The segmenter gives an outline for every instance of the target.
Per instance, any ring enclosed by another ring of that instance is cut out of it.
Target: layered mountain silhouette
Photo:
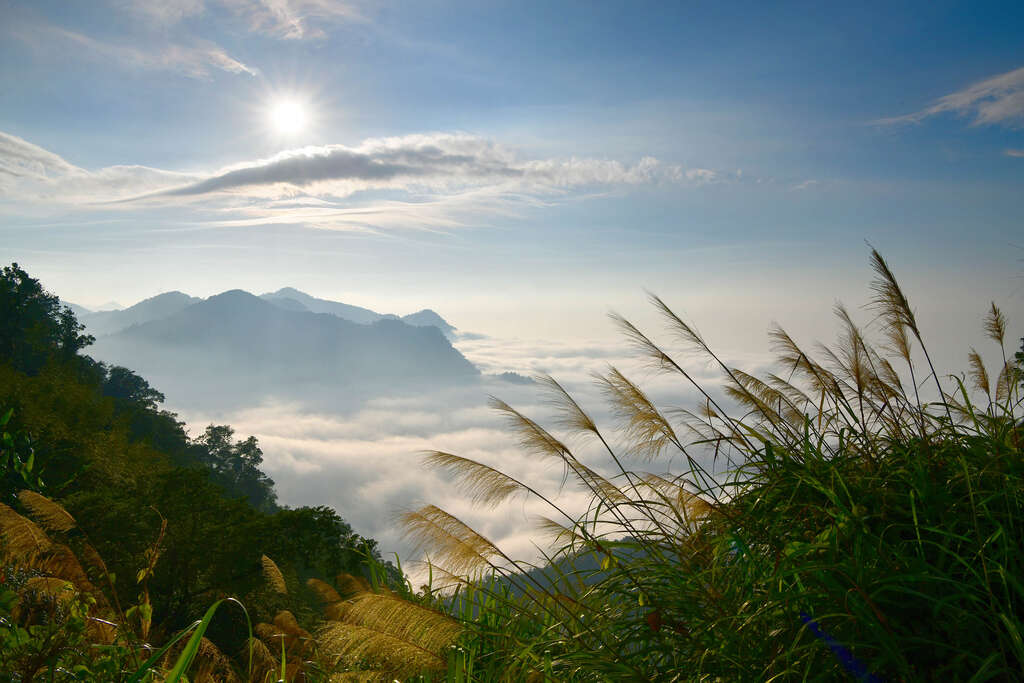
[[[480,371],[453,347],[448,337],[456,330],[434,311],[424,310],[402,318],[319,298],[288,288],[259,296],[236,289],[201,300],[176,291],[162,294],[120,311],[86,312],[80,318],[97,340],[88,351],[97,359],[134,369],[167,394],[195,401],[207,395],[220,405],[272,395],[299,398],[314,393],[357,393],[363,397],[386,391],[463,382],[477,378]]]
[[[128,308],[117,310],[103,310],[94,312],[72,304],[72,308],[81,323],[86,325],[88,332],[98,337],[116,332],[131,326],[166,317],[202,300],[177,291],[171,291],[146,299]]]
[[[384,319],[400,320],[410,325],[419,327],[436,326],[447,338],[452,338],[456,329],[433,310],[425,309],[402,317],[392,314],[381,314],[366,308],[314,297],[292,287],[286,287],[273,292],[265,293],[258,297],[280,308],[287,310],[330,314],[359,324],[369,324]],[[67,302],[62,302],[71,308],[81,322],[85,324],[89,333],[98,337],[118,332],[133,325],[140,324],[172,315],[203,300],[177,291],[160,294],[123,309],[93,311],[79,305]]]

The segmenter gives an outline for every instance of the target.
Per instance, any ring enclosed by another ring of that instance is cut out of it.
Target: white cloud
[[[12,135],[0,132],[0,184],[5,177],[24,178],[44,181],[54,177],[85,173],[87,172],[69,163],[59,156],[27,141]]]
[[[354,2],[335,0],[222,0],[223,4],[229,7],[246,21],[250,30],[281,39],[298,39],[321,38],[326,35],[325,29],[344,23],[364,20],[363,16],[357,9]]]
[[[22,25],[14,35],[40,49],[51,50],[56,44],[71,48],[75,57],[89,55],[102,58],[126,67],[149,70],[172,71],[191,78],[209,79],[214,71],[221,71],[233,74],[257,75],[258,71],[229,55],[223,48],[212,42],[197,38],[191,38],[185,43],[177,43],[159,39],[143,45],[102,41],[84,34],[51,25]]]
[[[325,36],[327,30],[343,23],[364,21],[364,16],[358,9],[355,3],[349,0],[162,0],[158,2],[151,0],[122,0],[121,4],[158,26],[169,26],[206,12],[210,6],[220,6],[226,8],[243,22],[250,31],[276,38],[285,40],[320,38]]]
[[[1017,126],[1024,122],[1024,66],[1012,71],[985,79],[960,90],[939,98],[930,106],[917,112],[901,116],[882,119],[876,122],[882,124],[917,123],[929,117],[945,113],[953,113],[963,117],[973,117],[970,125],[997,125]]]
[[[124,6],[157,24],[163,26],[176,23],[188,17],[200,15],[205,11],[205,0],[162,0],[158,1],[146,0],[120,0],[118,4]]]
[[[270,158],[236,164],[212,172],[187,174],[139,166],[121,165],[89,170],[74,166],[56,154],[8,134],[0,146],[0,169],[8,178],[0,178],[0,196],[20,202],[98,210],[154,210],[179,206],[203,214],[196,219],[209,227],[275,224],[291,224],[333,230],[409,229],[447,231],[469,224],[489,224],[497,218],[516,215],[527,207],[546,206],[567,198],[641,185],[673,185],[697,187],[729,178],[707,169],[686,169],[648,156],[632,164],[606,159],[576,158],[524,159],[514,150],[487,139],[465,134],[438,133],[367,140],[356,146],[329,145],[285,151]]]
[[[314,194],[345,196],[367,189],[421,189],[448,192],[483,186],[511,189],[556,190],[597,185],[630,185],[689,182],[697,185],[716,179],[716,173],[705,169],[686,170],[647,156],[633,165],[611,160],[569,158],[564,159],[520,160],[515,152],[484,138],[469,135],[441,133],[366,140],[357,147],[329,145],[286,151],[272,157],[229,167],[193,184],[167,190],[163,194],[169,196],[185,196],[240,191],[263,196],[280,196],[302,191]]]
[[[0,196],[22,201],[55,202],[66,204],[90,203],[131,196],[191,180],[194,176],[140,166],[120,165],[89,171],[68,162],[60,156],[18,137],[0,131]]]

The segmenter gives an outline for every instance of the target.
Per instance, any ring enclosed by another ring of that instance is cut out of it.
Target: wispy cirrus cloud
[[[364,14],[360,12],[354,2],[341,0],[222,0],[223,4],[229,7],[246,21],[250,30],[276,38],[290,40],[324,38],[329,29],[344,23],[365,21]]]
[[[258,70],[233,57],[223,48],[211,41],[193,37],[177,42],[161,39],[144,45],[135,43],[101,40],[79,32],[48,24],[23,24],[10,34],[40,50],[69,49],[77,59],[85,56],[106,60],[127,68],[176,72],[190,78],[209,79],[215,71],[252,76],[258,75]]]
[[[56,202],[64,205],[89,204],[119,196],[130,196],[193,180],[194,176],[136,165],[117,165],[90,171],[74,165],[56,154],[16,136],[0,132],[0,197],[23,202]]]
[[[161,26],[169,26],[205,13],[211,7],[222,7],[244,24],[249,31],[274,38],[288,40],[323,38],[330,29],[345,23],[365,21],[364,15],[352,0],[163,0],[159,3],[148,0],[125,0],[122,4],[148,21]]]
[[[972,118],[971,125],[1002,125],[1016,127],[1024,123],[1024,66],[1017,69],[982,80],[967,87],[939,98],[930,106],[913,113],[895,117],[879,119],[876,123],[885,125],[890,124],[917,123],[927,118],[946,113]]]

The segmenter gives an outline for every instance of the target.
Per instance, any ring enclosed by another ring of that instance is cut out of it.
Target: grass
[[[496,576],[530,604],[517,604],[491,591],[522,637],[491,649],[530,669],[537,680],[837,680],[1012,680],[1024,669],[1024,546],[1021,531],[1024,497],[1019,368],[1005,359],[1005,319],[994,303],[986,316],[985,333],[999,348],[1004,362],[993,382],[973,348],[970,377],[937,376],[912,309],[887,263],[872,251],[874,306],[883,343],[874,346],[842,305],[836,309],[842,330],[837,344],[808,354],[781,327],[771,332],[778,359],[776,372],[757,377],[725,364],[698,332],[659,299],[651,297],[676,341],[720,368],[724,390],[704,387],[660,345],[623,318],[616,318],[627,337],[650,364],[699,392],[703,402],[691,409],[662,409],[618,369],[598,379],[620,423],[606,435],[553,378],[542,381],[561,413],[552,431],[498,401],[525,449],[559,463],[592,500],[587,514],[574,519],[546,494],[475,461],[444,453],[429,454],[425,461],[459,480],[469,500],[491,506],[521,494],[549,504],[553,518],[541,524],[564,541],[552,557],[563,575],[557,582],[543,581],[445,511],[429,506],[405,517],[409,530],[430,548],[434,562],[460,577],[457,585],[476,586],[474,575]],[[606,476],[582,461],[566,443],[582,436],[605,449]],[[683,472],[657,473],[629,470],[622,464],[640,457],[653,464],[680,453],[689,465]],[[588,553],[600,557],[600,569],[573,569]],[[479,643],[489,642],[493,633],[467,620]],[[609,444],[620,440],[630,445],[620,453]]]

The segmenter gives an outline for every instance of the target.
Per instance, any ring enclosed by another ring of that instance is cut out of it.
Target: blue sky
[[[974,320],[990,297],[1021,318],[1024,298],[1024,191],[1024,6],[1017,3],[867,3],[359,2],[339,0],[113,0],[92,3],[0,2],[0,250],[71,301],[128,303],[171,288],[202,296],[238,286],[260,292],[286,285],[399,314],[430,305],[462,327],[492,333],[569,337],[606,331],[605,309],[642,306],[642,287],[651,288],[694,314],[735,320],[730,333],[773,317],[819,315],[838,296],[860,303],[867,279],[865,239],[882,249],[919,295],[918,304],[948,320]],[[269,123],[272,108],[291,101],[307,121],[288,134]]]

